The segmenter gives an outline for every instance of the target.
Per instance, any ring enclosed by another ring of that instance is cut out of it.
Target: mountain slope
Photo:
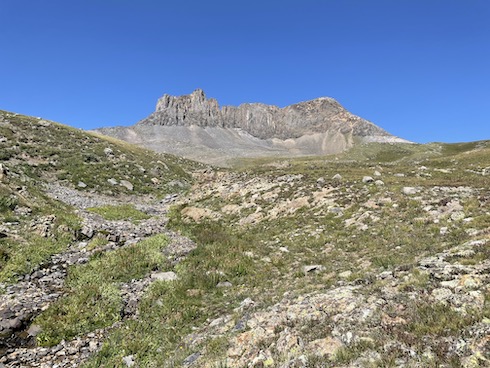
[[[2,112],[0,124],[1,163],[0,178],[0,279],[0,364],[9,367],[51,366],[116,367],[367,367],[487,367],[490,357],[489,335],[490,307],[490,141],[420,145],[367,143],[336,155],[318,157],[249,159],[233,170],[212,168],[89,134],[40,119]]]
[[[51,351],[40,347],[32,349],[36,344],[50,344],[61,341],[59,330],[67,326],[70,332],[63,335],[68,339],[91,332],[98,328],[103,330],[115,323],[134,314],[134,309],[124,306],[138,301],[142,294],[143,286],[150,282],[150,275],[165,267],[168,258],[176,261],[194,247],[193,243],[166,229],[168,207],[178,194],[187,191],[193,180],[190,173],[203,165],[169,155],[160,154],[110,138],[104,137],[38,118],[0,110],[0,366],[32,366],[42,359],[51,364],[58,359],[55,348]],[[88,346],[101,345],[100,339],[85,336],[83,342],[77,339],[78,348],[64,358],[71,364],[87,358]],[[87,277],[73,275],[82,264],[89,270]],[[27,351],[27,358],[22,356],[22,350]],[[116,281],[126,281],[124,287]]]
[[[389,134],[372,123],[350,113],[332,98],[321,98],[296,104],[282,108],[258,103],[219,107],[218,102],[214,99],[207,99],[202,90],[197,90],[190,94],[177,97],[165,95],[158,100],[155,112],[132,127],[101,128],[98,132],[147,147],[157,151],[172,153],[204,162],[222,164],[231,159],[239,157],[321,155],[341,152],[360,142],[407,142]]]

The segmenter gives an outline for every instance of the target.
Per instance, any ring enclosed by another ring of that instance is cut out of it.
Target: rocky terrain
[[[317,157],[266,158],[242,160],[230,169],[220,169],[149,151],[115,140],[84,132],[40,119],[1,111],[0,132],[0,367],[366,367],[484,367],[490,365],[490,141],[430,145],[366,143],[339,154]]]
[[[360,142],[408,142],[391,135],[372,123],[350,113],[332,98],[321,98],[292,105],[283,108],[259,103],[242,104],[238,106],[220,106],[215,99],[206,97],[203,91],[198,89],[189,95],[177,96],[165,95],[158,100],[155,113],[131,127],[122,127],[97,129],[101,133],[147,147],[157,151],[171,153],[203,162],[223,165],[231,159],[243,157],[288,156],[294,155],[298,156],[337,153],[345,150]]]

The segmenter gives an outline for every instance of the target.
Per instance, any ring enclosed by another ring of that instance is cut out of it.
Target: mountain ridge
[[[375,142],[385,142],[412,143],[390,134],[383,129],[368,121],[347,111],[341,104],[331,97],[323,97],[282,107],[260,103],[245,103],[238,106],[220,106],[216,99],[207,97],[202,89],[198,89],[188,95],[174,96],[166,94],[158,99],[154,112],[131,127],[117,127],[96,129],[100,133],[111,136],[161,152],[171,153],[202,162],[222,165],[235,158],[252,157],[322,155],[342,152],[358,143]]]
[[[388,132],[368,121],[350,113],[331,97],[322,97],[289,105],[282,108],[277,106],[260,103],[243,103],[237,106],[228,105],[220,106],[217,100],[213,98],[207,98],[202,89],[197,89],[189,95],[173,96],[166,94],[157,101],[155,113],[137,123],[141,125],[195,125],[205,127],[239,128],[260,139],[269,139],[274,138],[283,139],[298,138],[303,135],[322,132],[331,129],[338,129],[343,135],[350,132],[354,135],[364,136],[369,135],[391,136]]]

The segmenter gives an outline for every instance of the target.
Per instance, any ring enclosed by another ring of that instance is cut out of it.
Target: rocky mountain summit
[[[224,106],[220,108],[217,100],[212,98],[207,99],[203,90],[197,89],[192,94],[177,97],[166,94],[157,101],[156,111],[147,118],[137,123],[143,125],[157,125],[168,126],[175,125],[230,128],[241,129],[255,137],[262,139],[270,139],[275,138],[284,140],[298,138],[304,135],[319,133],[329,131],[356,137],[391,137],[390,134],[370,122],[352,114],[346,110],[334,99],[325,97],[295,104],[282,108],[276,106],[259,103],[252,103],[242,104],[237,107],[233,106]]]
[[[248,103],[237,106],[219,106],[218,101],[212,98],[207,98],[202,90],[198,89],[189,95],[177,96],[165,95],[158,100],[155,112],[132,127],[102,128],[99,132],[151,148],[157,151],[173,153],[201,161],[222,164],[224,159],[239,157],[320,155],[340,152],[351,147],[356,143],[371,142],[407,142],[392,135],[370,122],[350,113],[334,99],[325,97],[295,104],[281,108],[260,103]]]

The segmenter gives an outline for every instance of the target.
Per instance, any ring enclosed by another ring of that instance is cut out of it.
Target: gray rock
[[[375,183],[376,186],[383,186],[386,184],[381,180],[376,180]]]
[[[22,327],[22,320],[19,318],[16,318],[9,320],[9,324],[11,329],[16,330]]]
[[[5,165],[0,163],[0,180],[4,180],[6,178],[8,174],[8,170]]]
[[[182,364],[185,366],[187,366],[191,365],[197,361],[201,355],[201,353],[197,352],[195,353],[194,353],[185,358]]]
[[[28,336],[34,337],[38,335],[42,330],[42,328],[38,325],[32,324],[27,331]]]
[[[111,178],[107,180],[108,183],[112,185],[117,185],[118,183],[118,181],[116,179],[112,178]]]
[[[83,183],[85,182],[79,181],[77,185],[79,188],[86,188],[87,186],[87,184]]]
[[[334,180],[338,181],[342,180],[342,176],[341,175],[337,173],[338,174],[336,174],[331,178]]]
[[[303,267],[303,271],[305,275],[309,273],[313,272],[317,273],[325,271],[325,267],[322,265],[308,265]]]
[[[89,239],[91,239],[94,235],[94,229],[86,225],[85,226],[84,225],[80,231],[80,234]]]
[[[332,207],[327,210],[331,213],[333,213],[338,215],[342,215],[343,213],[342,208],[338,207]]]
[[[126,180],[121,180],[120,183],[120,185],[124,187],[130,191],[133,191],[134,187],[133,184]]]
[[[185,186],[185,184],[178,180],[172,180],[174,181],[170,181],[167,185],[171,187],[175,187],[184,188]]]
[[[216,287],[221,288],[226,288],[234,286],[232,285],[233,284],[227,281],[225,281],[223,282],[219,282],[216,286]]]
[[[434,298],[436,300],[440,302],[445,302],[452,298],[453,296],[453,294],[451,290],[446,288],[437,288],[432,291],[432,295]]]
[[[249,308],[255,305],[255,302],[250,298],[245,298],[240,304],[239,308],[244,309]]]
[[[242,319],[240,319],[235,325],[233,329],[235,331],[243,331],[247,328],[247,324],[246,320]]]
[[[362,182],[365,183],[370,183],[374,182],[374,179],[370,176],[365,176],[362,178]]]

